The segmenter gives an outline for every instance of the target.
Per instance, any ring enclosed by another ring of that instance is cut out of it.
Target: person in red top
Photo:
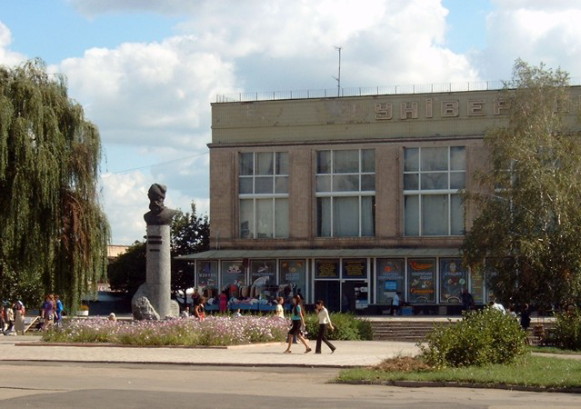
[[[219,310],[221,313],[225,313],[227,311],[228,307],[228,299],[227,295],[225,291],[222,291],[219,296]]]

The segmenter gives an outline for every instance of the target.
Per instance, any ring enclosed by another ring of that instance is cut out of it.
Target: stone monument
[[[150,211],[143,215],[147,225],[146,246],[146,282],[140,286],[132,300],[132,309],[134,318],[139,320],[148,319],[161,319],[179,316],[179,306],[176,302],[171,300],[171,289],[170,285],[171,275],[170,234],[170,224],[177,211],[164,207],[165,194],[167,190],[166,186],[157,183],[150,186],[148,197],[150,201],[149,207]]]

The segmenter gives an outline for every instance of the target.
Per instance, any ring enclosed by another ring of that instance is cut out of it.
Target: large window
[[[370,149],[362,150],[326,150],[317,152],[316,197],[317,195],[317,235],[321,237],[357,237],[374,235],[375,181],[375,151]]]
[[[450,147],[408,148],[404,149],[404,200],[405,236],[435,236],[458,235],[464,234],[464,206],[458,190],[465,188],[466,172],[466,157],[465,148],[461,146],[454,146]]]
[[[289,233],[288,182],[288,153],[283,152],[240,153],[239,186],[240,212],[240,238],[287,238]]]

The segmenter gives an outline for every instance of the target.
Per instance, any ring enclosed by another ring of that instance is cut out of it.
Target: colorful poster
[[[315,279],[339,279],[339,260],[333,259],[330,260],[324,259],[321,260],[316,260],[315,265],[316,270],[315,271]]]
[[[377,271],[376,304],[391,304],[392,294],[398,291],[403,292],[400,297],[403,301],[403,296],[405,281],[405,264],[404,259],[377,259],[376,267]]]
[[[471,286],[471,293],[473,297],[474,303],[478,305],[484,304],[484,276],[482,268],[478,268],[470,270]]]
[[[435,280],[436,278],[435,273],[436,263],[434,259],[408,259],[409,289],[409,301],[412,303],[435,303]]]
[[[280,276],[279,295],[289,302],[292,297],[296,294],[301,294],[304,299],[306,284],[306,260],[280,260]]]
[[[461,304],[461,299],[460,297],[463,289],[468,289],[467,271],[462,265],[460,259],[452,258],[451,259],[443,258],[440,261],[440,302],[444,303]]]
[[[367,259],[344,259],[343,262],[343,278],[350,279],[367,279]]]

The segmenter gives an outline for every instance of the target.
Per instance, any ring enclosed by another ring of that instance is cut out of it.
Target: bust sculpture
[[[150,201],[149,207],[150,211],[143,215],[147,225],[169,225],[172,219],[179,211],[166,208],[164,205],[165,196],[167,191],[167,186],[155,183],[151,185],[148,191],[148,197]]]

